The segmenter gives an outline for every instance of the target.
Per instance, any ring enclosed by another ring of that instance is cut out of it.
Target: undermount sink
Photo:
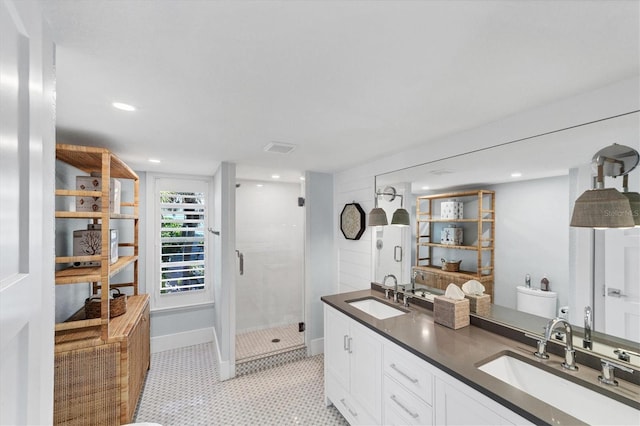
[[[606,396],[544,370],[520,358],[514,353],[507,351],[495,358],[479,365],[479,369],[512,386],[584,422],[591,424],[631,424],[636,425],[640,424],[640,411]]]
[[[369,297],[367,298],[350,301],[347,301],[348,304],[378,319],[386,319],[402,315],[408,312],[389,305],[373,297]]]

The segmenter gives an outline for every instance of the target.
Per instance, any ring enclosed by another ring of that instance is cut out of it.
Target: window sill
[[[182,311],[186,311],[194,309],[199,309],[207,307],[214,307],[215,303],[213,302],[207,302],[203,303],[185,305],[166,307],[151,308],[150,312],[153,313],[175,312]]]

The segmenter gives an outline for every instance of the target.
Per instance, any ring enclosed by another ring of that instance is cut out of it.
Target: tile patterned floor
[[[347,425],[346,421],[333,406],[324,407],[323,355],[319,355],[222,382],[218,380],[218,371],[214,343],[208,343],[152,354],[151,366],[139,405],[136,417],[136,422],[155,422],[164,426],[179,425]]]
[[[285,326],[242,333],[236,335],[236,361],[239,362],[251,360],[258,358],[299,348],[304,346],[304,333],[298,331],[298,324],[292,324]],[[273,342],[274,338],[279,341]]]

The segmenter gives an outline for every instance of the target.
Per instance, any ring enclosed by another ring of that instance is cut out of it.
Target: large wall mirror
[[[418,196],[476,189],[495,190],[496,215],[495,228],[494,312],[505,314],[497,320],[519,322],[517,326],[539,334],[547,318],[532,322],[530,316],[519,316],[516,304],[517,286],[525,286],[525,277],[530,276],[532,288],[539,288],[541,279],[546,276],[550,282],[551,291],[557,294],[556,312],[567,316],[577,331],[578,339],[584,323],[584,310],[587,305],[592,309],[595,349],[612,358],[611,345],[640,353],[640,228],[596,230],[569,226],[574,201],[584,191],[593,187],[592,157],[599,150],[616,142],[640,151],[640,112],[636,111],[564,129],[551,129],[546,133],[497,144],[492,147],[375,176],[378,191],[391,185],[404,193],[404,206],[412,213],[412,226],[401,231],[393,231],[387,227],[373,231],[374,281],[381,282],[382,277],[391,273],[399,277],[399,283],[408,284],[411,278],[411,267],[416,261],[415,203]],[[629,173],[629,190],[640,191],[640,167]],[[606,178],[605,186],[621,190],[622,178]],[[394,256],[398,253],[397,245],[405,255],[400,263]],[[631,364],[640,365],[639,356],[631,356]],[[600,348],[598,340],[605,342],[608,346]]]

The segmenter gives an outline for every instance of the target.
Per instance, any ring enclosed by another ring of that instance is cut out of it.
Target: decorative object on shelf
[[[101,253],[101,224],[89,224],[86,230],[77,230],[73,231],[73,256],[99,256]],[[118,260],[118,230],[114,229],[109,229],[110,241],[110,246],[109,261],[111,265]],[[101,261],[89,261],[87,262],[73,262],[74,267],[93,267],[100,266]]]
[[[447,227],[446,227],[441,230],[441,244],[448,245],[463,245],[463,229],[452,225]]]
[[[620,144],[613,144],[602,149],[595,154],[592,160],[592,165],[596,170],[596,188],[585,191],[575,202],[570,227],[583,227],[599,229],[612,228],[624,228],[640,226],[640,211],[638,205],[639,194],[627,192],[628,174],[639,164],[640,156],[635,149]],[[623,176],[624,194],[613,188],[604,188],[604,176],[616,177]],[[631,202],[633,202],[636,210],[632,210]]]
[[[442,264],[442,270],[452,272],[458,272],[460,269],[461,260],[453,261],[442,258],[441,260]]]
[[[340,228],[345,238],[352,240],[359,240],[365,229],[365,212],[358,203],[354,202],[353,203],[345,204],[340,216]]]
[[[403,200],[404,198],[402,194],[398,194],[394,187],[388,186],[381,192],[377,191],[375,195],[375,206],[369,214],[369,226],[384,226],[388,225],[388,220],[385,212],[382,208],[378,207],[378,198],[382,196],[385,200],[390,202],[394,201],[396,197],[399,197],[401,201],[401,207],[396,210],[393,214],[391,224],[401,226],[410,226],[410,217],[408,211],[403,208]]]
[[[112,318],[122,315],[127,311],[127,298],[126,294],[121,293],[119,289],[115,288],[111,290],[116,292],[112,294],[112,298],[109,299],[109,316]],[[85,299],[85,315],[86,319],[101,318],[101,296],[96,296]]]
[[[456,220],[463,219],[464,202],[455,201],[443,201],[441,204],[441,219]]]
[[[102,208],[101,197],[97,196],[76,196],[76,212],[100,212]],[[110,179],[110,191],[109,212],[116,214],[120,214],[121,210],[121,182],[117,179]],[[76,176],[76,189],[84,191],[102,191],[102,180],[100,176]]]

